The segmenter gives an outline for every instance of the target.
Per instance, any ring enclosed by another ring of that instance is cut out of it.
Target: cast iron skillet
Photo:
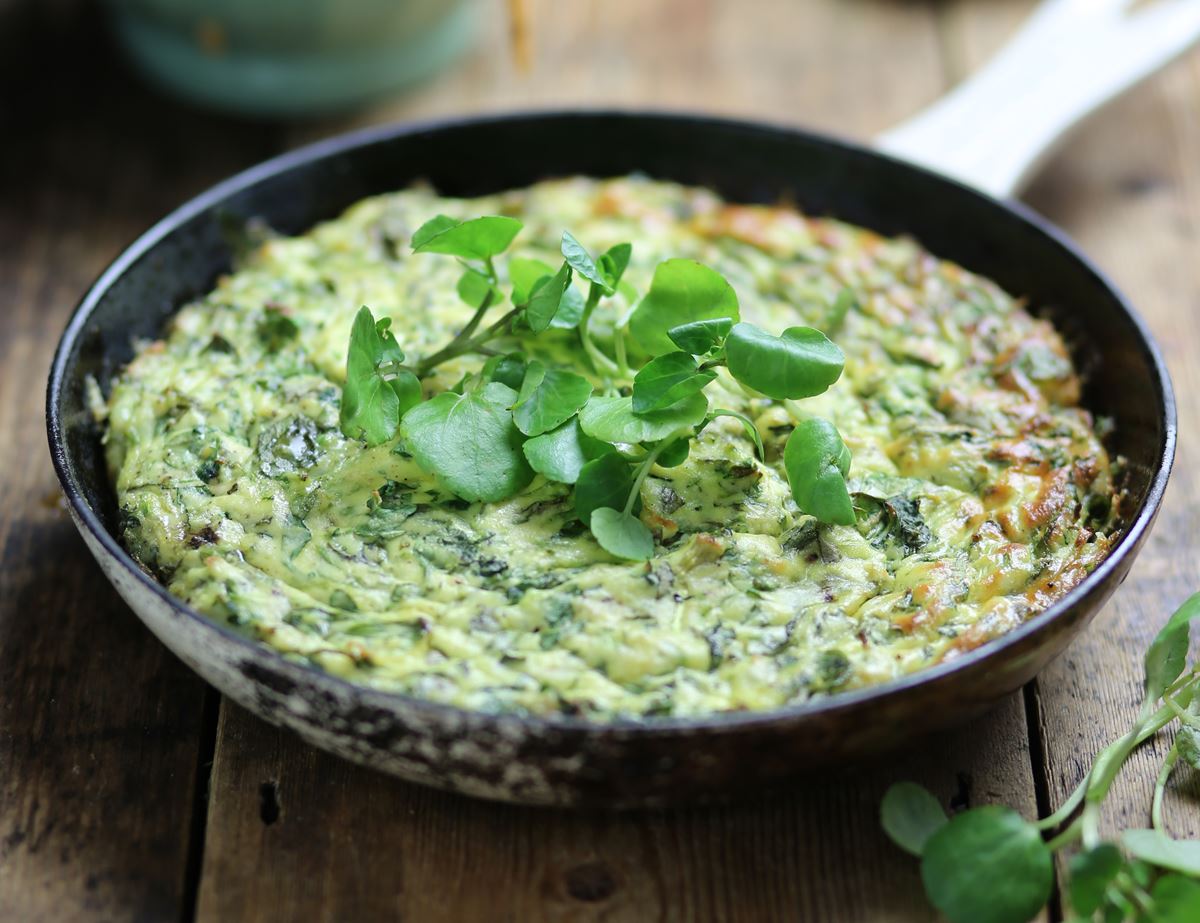
[[[195,198],[146,232],[101,275],[71,318],[54,359],[48,386],[48,431],[53,460],[81,534],[112,583],[153,633],[214,686],[270,722],[284,725],[319,747],[410,780],[480,796],[521,802],[608,806],[645,805],[761,788],[808,767],[853,759],[975,715],[1034,676],[1084,626],[1125,576],[1159,509],[1174,454],[1176,418],[1170,381],[1158,349],[1128,303],[1058,230],[1017,204],[1000,202],[940,176],[847,143],[790,129],[687,115],[565,112],[488,117],[374,129],[325,141],[250,169]],[[1013,632],[962,657],[883,686],[769,712],[603,725],[570,718],[532,718],[476,713],[367,689],[291,662],[193,611],[141,571],[117,541],[114,493],[104,466],[98,431],[85,406],[85,376],[95,376],[103,388],[130,357],[133,338],[156,336],[173,310],[207,291],[231,263],[222,223],[258,217],[283,233],[301,232],[362,198],[426,179],[447,195],[478,195],[567,174],[610,176],[634,172],[712,188],[736,202],[793,202],[809,214],[834,216],[889,234],[911,234],[935,253],[984,275],[1050,313],[1065,333],[1087,378],[1085,405],[1115,420],[1110,449],[1128,460],[1126,530],[1107,559],[1062,600]]]

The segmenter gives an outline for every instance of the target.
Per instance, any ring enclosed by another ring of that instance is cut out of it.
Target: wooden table
[[[871,765],[799,781],[788,795],[731,806],[621,815],[560,813],[485,804],[404,784],[323,755],[222,700],[163,649],[108,588],[64,513],[45,447],[41,392],[53,345],[75,300],[103,265],[155,218],[229,172],[352,122],[267,126],[190,111],[142,86],[107,47],[96,11],[45,3],[28,5],[0,105],[0,520],[0,920],[700,920],[930,920],[913,861],[887,844],[876,823],[879,795],[893,779],[918,778],[952,806],[1004,800],[1031,815],[1059,803],[1101,744],[1127,727],[1139,695],[1141,650],[1170,609],[1200,584],[1196,431],[1200,428],[1200,56],[1193,55],[1089,124],[1068,144],[1028,195],[1029,202],[1070,231],[1140,306],[1165,348],[1180,400],[1181,452],[1159,524],[1126,585],[1080,640],[1033,684],[972,726]],[[456,71],[353,123],[468,111],[581,103],[694,108],[803,124],[865,139],[932,100],[986,58],[1032,6],[1032,0],[893,2],[882,0],[541,0],[532,4],[536,44],[532,71],[522,76],[512,67],[500,6],[487,8],[482,45]],[[1114,817],[1144,825],[1156,755],[1145,751],[1116,786]],[[1200,834],[1196,790],[1183,783],[1168,809],[1175,830]]]

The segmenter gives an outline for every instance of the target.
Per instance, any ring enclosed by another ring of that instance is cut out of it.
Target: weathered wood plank
[[[1032,814],[1035,806],[1023,700],[1017,694],[977,724],[871,766],[799,780],[791,792],[740,805],[621,815],[556,813],[475,802],[403,784],[331,759],[224,702],[214,767],[198,919],[249,919],[580,920],[713,919],[916,920],[932,918],[921,892],[915,863],[888,844],[878,829],[878,801],[887,784],[899,778],[920,778],[949,803],[1004,801]],[[534,65],[529,75],[517,74],[503,43],[503,23],[492,20],[489,39],[465,66],[396,105],[368,114],[368,120],[554,104],[669,106],[736,113],[868,136],[940,94],[945,80],[935,19],[927,6],[900,3],[772,0],[748,7],[734,0],[645,4],[636,0],[564,4],[544,0],[534,6]],[[328,122],[296,131],[296,142],[346,126]]]
[[[1129,728],[1140,700],[1141,658],[1147,644],[1174,607],[1200,585],[1200,528],[1195,515],[1200,496],[1194,434],[1200,427],[1200,276],[1194,259],[1200,232],[1200,128],[1195,105],[1200,95],[1200,54],[1193,55],[1093,120],[1072,138],[1026,196],[1031,204],[1067,230],[1130,297],[1149,322],[1166,353],[1179,402],[1180,446],[1173,478],[1155,531],[1125,584],[1084,635],[1036,680],[1036,694],[1051,806],[1057,806],[1078,783],[1097,750]],[[948,57],[970,70],[995,49],[1034,3],[1030,0],[985,4],[957,3],[947,19]],[[1157,769],[1169,741],[1157,741],[1135,756],[1110,795],[1108,827],[1148,825],[1150,800]],[[1168,800],[1171,829],[1182,835],[1200,835],[1200,810],[1194,796]]]
[[[29,222],[12,247],[0,246],[0,277],[16,280],[0,296],[0,471],[0,624],[0,919],[73,920],[131,917],[150,919],[176,916],[182,896],[204,688],[147,633],[112,590],[91,559],[62,507],[45,446],[41,389],[56,335],[67,309],[113,249],[111,240],[97,240],[90,249],[71,229],[97,221],[106,232],[125,237],[134,229],[103,220],[95,203],[69,202],[48,183],[24,203],[4,197],[0,222],[8,235]]]
[[[916,750],[867,766],[800,779],[791,790],[732,805],[610,815],[569,813],[478,802],[401,783],[322,754],[227,702],[223,704],[212,788],[198,920],[407,919],[424,921],[525,920],[757,920],[794,918],[828,921],[933,919],[921,893],[915,862],[886,843],[878,828],[878,802],[888,783],[899,778],[920,778],[948,805],[1002,800],[1032,810],[1032,787],[1021,697],[1015,696],[971,728],[935,737]]]
[[[29,36],[5,35],[20,53],[4,63],[15,73],[46,75],[46,61],[54,61],[55,77],[18,91],[5,86],[5,125],[0,180],[0,433],[0,735],[0,920],[38,921],[178,919],[185,903],[205,687],[141,626],[96,568],[64,511],[47,452],[42,410],[45,378],[53,348],[71,308],[93,277],[127,240],[195,190],[266,152],[263,134],[184,112],[133,83],[95,39],[101,28],[93,17],[51,3],[52,12],[29,11]]]

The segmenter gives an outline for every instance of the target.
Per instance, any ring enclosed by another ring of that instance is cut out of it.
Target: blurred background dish
[[[438,72],[469,46],[477,19],[476,0],[109,0],[117,39],[138,68],[160,86],[188,100],[230,112],[263,116],[312,115],[359,106]]]

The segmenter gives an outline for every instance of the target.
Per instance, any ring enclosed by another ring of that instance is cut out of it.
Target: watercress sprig
[[[929,900],[953,923],[1024,923],[1039,912],[1052,895],[1054,853],[1071,849],[1065,895],[1073,920],[1138,921],[1169,923],[1200,920],[1200,840],[1176,839],[1168,834],[1162,818],[1162,800],[1171,772],[1182,762],[1200,771],[1200,664],[1187,665],[1191,622],[1200,617],[1200,594],[1193,595],[1174,613],[1150,645],[1144,658],[1145,678],[1143,703],[1128,732],[1099,752],[1084,779],[1056,812],[1038,821],[1027,821],[1011,808],[989,804],[948,817],[932,794],[912,782],[898,782],[886,792],[880,809],[884,831],[901,848],[921,858],[921,877]],[[1158,774],[1151,803],[1149,829],[1124,829],[1116,842],[1102,840],[1099,831],[1102,806],[1120,769],[1138,747],[1167,727],[1174,727],[1175,738]]]
[[[347,359],[347,376],[340,403],[340,427],[348,437],[364,440],[368,445],[378,445],[393,438],[403,414],[419,402],[421,395],[420,384],[415,375],[403,365],[405,357],[390,329],[391,318],[374,319],[368,308],[364,307],[355,316]]]
[[[623,279],[633,251],[629,243],[617,244],[596,257],[568,231],[561,236],[559,268],[528,257],[510,257],[502,267],[497,261],[521,231],[519,220],[492,215],[463,221],[439,215],[422,225],[412,236],[412,251],[455,256],[464,268],[455,291],[473,313],[446,345],[408,365],[386,318],[377,321],[363,306],[352,327],[341,416],[344,435],[376,446],[399,436],[418,463],[458,497],[471,502],[502,500],[525,487],[535,473],[574,487],[574,511],[603,548],[619,558],[642,561],[653,555],[654,537],[638,516],[642,484],[654,468],[681,465],[689,455],[691,441],[719,416],[738,419],[765,462],[762,438],[752,420],[738,411],[711,406],[706,391],[722,370],[751,394],[784,402],[800,421],[785,448],[782,461],[799,508],[825,522],[851,524],[855,518],[846,484],[851,455],[832,424],[797,411],[795,401],[822,393],[839,378],[845,361],[841,350],[816,329],[795,326],[776,336],[741,320],[736,292],[718,272],[693,260],[670,259],[656,267],[649,290],[642,299]],[[480,371],[467,376],[454,388],[422,401],[421,382],[443,364],[467,354],[487,357]],[[551,328],[573,331],[578,352],[568,367],[527,356],[522,348]],[[619,296],[633,306],[597,336],[591,323],[605,300]],[[586,297],[572,284],[577,277],[587,283]]]

